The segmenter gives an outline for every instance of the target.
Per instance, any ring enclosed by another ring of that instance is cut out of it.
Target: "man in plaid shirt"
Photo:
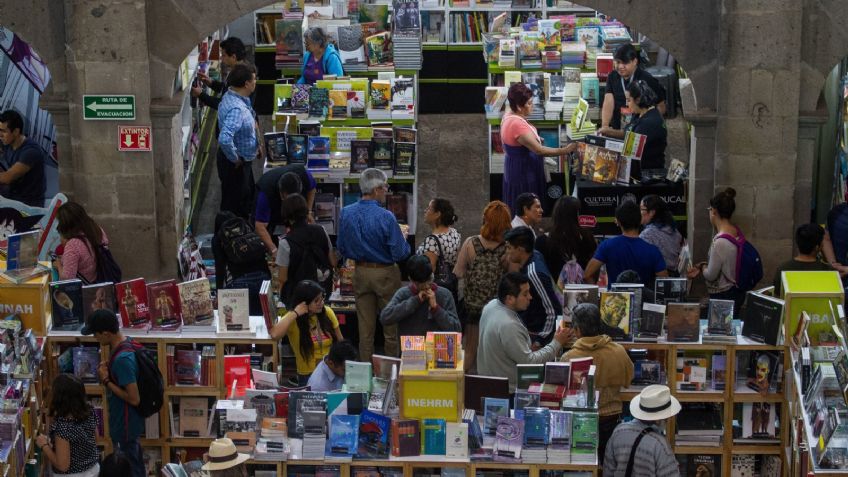
[[[230,211],[239,216],[248,217],[251,211],[253,199],[254,181],[251,164],[258,152],[258,139],[256,133],[254,113],[249,99],[256,86],[256,71],[254,66],[247,64],[235,64],[229,74],[227,80],[229,88],[222,98],[218,108],[218,122],[220,129],[218,137],[218,146],[228,161],[219,162],[219,176],[221,180],[221,211]]]

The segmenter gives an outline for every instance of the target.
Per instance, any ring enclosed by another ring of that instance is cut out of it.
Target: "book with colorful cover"
[[[202,385],[201,372],[202,352],[199,350],[189,350],[177,349],[175,353],[174,377],[177,385]]]
[[[211,286],[208,278],[200,278],[180,283],[177,286],[179,292],[184,330],[193,327],[197,327],[201,326],[206,327],[214,325],[214,312],[211,294]]]
[[[572,430],[572,411],[549,410],[550,420],[549,430],[550,432],[549,439],[549,443],[553,448],[570,449]]]
[[[713,334],[717,334],[728,335],[733,334],[732,325],[735,301],[731,300],[710,299],[709,302],[707,332]]]
[[[78,278],[49,283],[52,305],[53,329],[67,331],[78,330],[84,325],[85,319],[82,290],[82,283]]]
[[[707,359],[702,357],[684,356],[679,356],[676,358],[677,378],[677,390],[682,391],[702,391],[706,390],[707,370]]]
[[[393,64],[393,53],[391,37],[390,33],[384,31],[364,38],[367,57],[369,66],[388,66]]]
[[[9,235],[7,240],[6,267],[6,271],[34,268],[38,266],[38,242],[40,235],[40,230],[33,230]]]
[[[600,292],[600,309],[601,321],[610,328],[608,333],[615,340],[630,340],[630,327],[631,309],[633,298],[633,294],[628,292]]]
[[[446,451],[446,421],[443,419],[426,418],[421,421],[421,455],[445,455]]]
[[[309,107],[308,111],[309,117],[323,118],[328,116],[328,112],[330,104],[329,90],[325,88],[321,88],[313,87],[310,92],[309,99]]]
[[[229,395],[235,382],[236,396],[243,396],[245,389],[250,386],[251,372],[250,355],[226,355],[224,358],[224,382],[226,391]]]
[[[394,145],[395,149],[394,154],[395,158],[394,165],[394,175],[410,175],[414,174],[415,167],[416,145],[413,143],[402,143],[396,142]]]
[[[550,428],[551,412],[548,408],[534,407],[528,407],[523,410],[524,428],[524,446],[546,446],[550,441]]]
[[[249,298],[247,289],[224,289],[218,291],[218,304],[219,330],[224,331],[246,331],[250,329],[249,312]]]
[[[572,433],[571,446],[572,459],[574,462],[576,456],[582,457],[594,461],[597,452],[598,442],[598,413],[572,412]]]
[[[372,162],[372,142],[369,140],[353,140],[350,142],[351,146],[351,150],[350,173],[360,173],[371,166]]]
[[[85,383],[99,383],[98,368],[101,361],[101,357],[99,349],[94,347],[88,347],[79,346],[72,348],[73,374]]]
[[[174,279],[147,284],[147,294],[150,308],[149,312],[151,325],[149,331],[174,331],[179,329],[182,323],[178,288],[175,280]]]
[[[593,357],[584,357],[572,359],[569,362],[571,366],[570,379],[568,385],[568,389],[570,393],[578,392],[581,388],[581,384],[585,375],[586,375],[593,364]]]
[[[115,298],[115,288],[113,282],[100,283],[82,286],[83,306],[83,313],[86,317],[95,311],[101,309],[109,310],[117,314],[118,310]]]
[[[386,110],[390,108],[391,104],[391,82],[387,80],[375,80],[371,82],[370,97],[370,109],[377,109]]]
[[[494,460],[501,462],[520,462],[522,448],[524,440],[524,421],[503,416],[499,416],[497,422],[495,440],[493,450]]]
[[[389,25],[389,5],[385,4],[377,4],[359,3],[359,24],[374,24],[370,26],[370,31],[381,32],[387,32]],[[362,30],[366,30],[365,25]]]
[[[392,154],[393,150],[391,138],[380,138],[376,137],[371,139],[372,145],[372,166],[375,168],[385,170],[392,170],[393,168]]]
[[[726,354],[714,354],[712,357],[711,373],[712,381],[712,389],[718,391],[722,391],[725,389],[727,377],[726,374]]]
[[[368,393],[362,392],[334,391],[326,393],[327,409],[328,415],[338,414],[359,415],[366,408],[368,401]]]
[[[434,355],[433,364],[430,368],[441,369],[455,369],[458,364],[461,339],[461,334],[453,332],[432,332]]]
[[[617,152],[604,148],[598,148],[595,158],[593,177],[593,182],[605,184],[614,184],[617,180],[620,163],[620,156]]]
[[[271,166],[279,166],[286,165],[288,160],[287,158],[286,139],[287,133],[283,132],[266,132],[263,137],[265,145],[266,157],[266,165]]]
[[[369,459],[367,458],[387,459],[390,452],[390,445],[391,419],[371,411],[365,410],[360,416],[359,441],[357,457]]]
[[[307,112],[309,108],[309,102],[312,85],[306,84],[294,84],[292,87],[292,96],[291,101],[293,111]]]
[[[359,415],[347,415],[335,414],[330,417],[329,433],[326,444],[326,455],[334,457],[353,457],[357,452],[358,445],[359,419]]]
[[[398,457],[416,456],[421,454],[421,445],[420,427],[418,419],[392,419],[391,428],[391,433],[392,447],[391,452],[393,456]]]
[[[510,408],[509,399],[484,397],[483,402],[484,425],[483,432],[489,435],[493,435],[497,432],[498,418],[501,417],[508,417]]]
[[[684,342],[697,342],[700,338],[700,306],[696,303],[669,303],[666,305],[667,313],[666,317],[667,327],[667,341]]]
[[[329,169],[330,153],[330,137],[313,136],[315,137],[308,137],[307,168],[311,171],[324,171]]]
[[[144,278],[137,278],[131,280],[118,283],[116,287],[119,308],[123,327],[137,329],[146,329],[149,325],[149,313],[147,291]]]

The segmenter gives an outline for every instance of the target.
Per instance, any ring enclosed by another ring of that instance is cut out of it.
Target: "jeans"
[[[248,289],[249,303],[249,313],[253,316],[259,316],[263,315],[259,294],[263,280],[271,280],[270,272],[262,270],[247,273],[233,279],[226,287],[229,289]]]
[[[131,477],[147,477],[147,471],[144,463],[142,447],[141,448],[140,439],[137,437],[126,441],[113,441],[113,448],[116,450],[120,450],[129,461],[131,470]]]

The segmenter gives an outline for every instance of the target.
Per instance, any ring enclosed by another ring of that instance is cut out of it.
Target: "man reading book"
[[[569,337],[567,343],[574,337],[578,338],[572,348],[562,356],[561,361],[566,362],[576,358],[591,357],[596,368],[594,388],[600,391],[599,404],[599,455],[603,456],[606,444],[620,420],[622,411],[622,403],[620,395],[621,388],[629,386],[634,376],[634,365],[623,347],[604,334],[599,308],[592,303],[581,303],[572,310],[573,328],[565,328]]]
[[[357,350],[350,341],[342,340],[334,343],[330,348],[329,352],[316,367],[309,378],[307,384],[312,392],[324,392],[337,391],[341,389],[345,381],[345,364],[347,360],[355,361],[357,358]]]

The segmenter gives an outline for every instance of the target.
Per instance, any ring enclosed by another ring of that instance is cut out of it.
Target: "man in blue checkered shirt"
[[[256,86],[256,71],[254,66],[242,63],[234,65],[227,78],[228,90],[222,98],[218,108],[218,121],[220,129],[218,137],[218,146],[228,161],[218,165],[223,169],[219,175],[221,179],[221,211],[230,211],[242,217],[248,217],[252,208],[254,182],[251,164],[258,152],[258,139],[256,133],[254,113],[249,99]]]

